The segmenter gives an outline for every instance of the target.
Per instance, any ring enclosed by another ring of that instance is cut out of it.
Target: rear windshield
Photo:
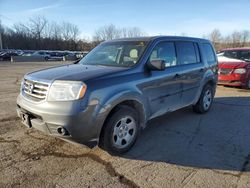
[[[117,41],[119,42],[115,42],[105,43],[100,45],[95,48],[89,53],[79,62],[80,64],[89,65],[100,65],[105,66],[126,67],[131,67],[138,63],[139,60],[145,50],[147,43],[146,41]]]

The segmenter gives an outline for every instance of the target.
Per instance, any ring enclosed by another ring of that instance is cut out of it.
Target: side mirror
[[[165,61],[163,60],[151,60],[153,61],[148,61],[147,64],[147,68],[150,70],[156,70],[161,71],[165,70]]]

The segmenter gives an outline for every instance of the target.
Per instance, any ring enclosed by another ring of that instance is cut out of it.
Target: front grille
[[[232,73],[233,69],[227,68],[222,68],[220,69],[219,70],[219,74],[226,75]]]
[[[25,79],[24,78],[23,85],[23,92],[26,97],[38,102],[39,101],[45,100],[48,92],[49,84],[45,83],[43,83],[36,81]]]

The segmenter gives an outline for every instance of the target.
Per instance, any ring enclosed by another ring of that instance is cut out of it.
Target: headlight
[[[83,82],[77,81],[54,81],[51,86],[49,90],[48,101],[63,101],[76,100],[82,98],[85,94],[87,87]]]
[[[239,69],[235,69],[234,72],[234,73],[238,74],[242,74],[246,73],[246,69],[242,68],[237,68]]]

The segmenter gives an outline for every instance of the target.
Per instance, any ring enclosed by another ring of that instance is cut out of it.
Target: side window
[[[208,43],[204,43],[202,44],[205,56],[206,59],[209,64],[211,64],[215,62],[216,60],[214,52],[212,46]]]
[[[225,51],[224,55],[225,57],[237,59],[238,54],[237,51],[233,51],[229,50],[231,51]]]
[[[248,61],[250,60],[250,51],[240,51],[239,59],[240,59]]]
[[[176,66],[177,64],[175,49],[175,47],[174,42],[162,42],[158,44],[157,44],[153,50],[150,56],[150,61],[155,60],[164,60],[165,62],[165,67],[167,67]]]
[[[178,58],[178,62],[180,65],[191,64],[200,62],[201,61],[197,58],[200,56],[195,55],[198,53],[198,49],[195,48],[195,44],[192,42],[176,42],[176,46]]]

